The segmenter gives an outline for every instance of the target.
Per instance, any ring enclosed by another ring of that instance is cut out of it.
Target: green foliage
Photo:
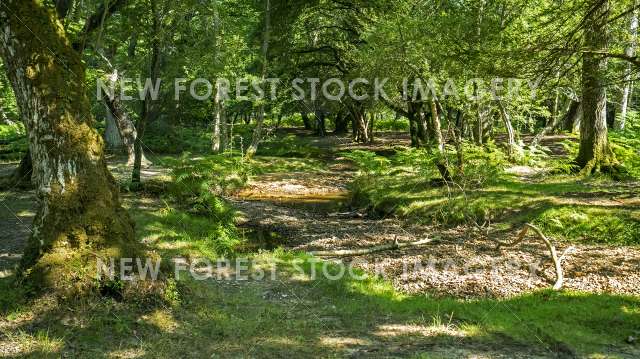
[[[478,146],[468,143],[463,144],[464,162],[464,173],[458,175],[461,183],[465,186],[480,187],[492,183],[501,178],[505,168],[509,163],[508,157],[492,140],[483,147]],[[453,155],[449,154],[449,161],[453,163]]]
[[[248,179],[249,168],[242,158],[222,155],[215,155],[193,158],[190,153],[186,153],[176,160],[165,160],[172,168],[173,181],[169,190],[173,197],[180,203],[188,206],[196,212],[200,212],[218,216],[227,214],[225,206],[220,198],[221,195],[227,194],[244,186]]]
[[[397,119],[392,117],[387,116],[380,120],[376,120],[374,123],[374,130],[379,131],[409,131],[409,122],[404,118]]]
[[[0,125],[0,160],[20,160],[25,152],[28,150],[28,141],[24,127],[21,123],[13,125]]]
[[[443,226],[453,226],[467,223],[499,223],[502,228],[517,227],[526,222],[536,222],[550,233],[568,241],[595,242],[622,245],[640,245],[639,232],[640,212],[622,207],[589,207],[589,200],[598,203],[598,199],[592,199],[597,191],[615,189],[615,193],[623,194],[627,192],[624,187],[617,189],[616,184],[603,177],[592,178],[590,183],[584,183],[570,175],[553,175],[541,176],[532,183],[524,182],[516,177],[503,174],[507,162],[506,155],[490,143],[486,150],[469,144],[464,146],[465,169],[463,174],[457,173],[454,177],[455,183],[444,184],[432,181],[439,176],[433,161],[438,158],[423,150],[403,150],[388,158],[365,151],[357,151],[344,155],[358,164],[361,173],[352,184],[353,204],[381,215],[396,215],[412,221]],[[574,197],[586,197],[585,205],[560,205],[566,203],[577,202]],[[451,167],[456,159],[448,158]]]
[[[222,196],[241,188],[248,181],[248,166],[243,162],[242,158],[219,155],[194,158],[186,152],[180,159],[165,159],[164,164],[172,167],[172,181],[169,187],[168,191],[172,199],[181,209],[175,209],[168,205],[161,213],[160,220],[156,225],[159,230],[171,232],[171,236],[178,241],[190,242],[196,246],[204,244],[219,255],[232,255],[235,247],[241,243],[235,224],[236,210]]]
[[[590,207],[564,206],[549,209],[537,218],[536,222],[548,233],[559,236],[566,240],[578,242],[601,243],[619,245],[640,245],[640,212],[621,209],[616,211],[601,207]]]
[[[258,155],[263,156],[285,157],[302,158],[307,158],[318,157],[323,151],[323,150],[310,144],[309,141],[294,135],[288,135],[284,137],[274,136],[269,138],[261,144],[258,150]]]
[[[355,162],[357,165],[360,172],[367,176],[372,175],[374,176],[382,172],[387,169],[391,162],[390,160],[384,157],[376,155],[374,152],[359,150],[343,153],[343,157],[344,157]]]
[[[211,147],[211,133],[206,127],[198,127],[176,126],[172,127],[157,125],[152,127],[145,137],[144,141],[145,145],[151,152],[159,154],[163,153],[178,154],[185,152],[200,153],[204,153],[209,151]]]
[[[629,128],[622,132],[616,132],[610,135],[612,149],[616,156],[617,160],[621,162],[630,175],[636,178],[640,178],[640,126],[636,129],[633,125]]]
[[[171,278],[166,281],[166,286],[163,295],[163,299],[173,307],[179,306],[181,302],[180,293],[178,287],[178,282],[173,278]]]

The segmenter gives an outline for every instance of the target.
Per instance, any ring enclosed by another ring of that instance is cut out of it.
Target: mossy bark
[[[74,50],[53,10],[34,0],[6,0],[0,10],[0,52],[17,98],[18,104],[28,132],[33,165],[33,180],[36,187],[39,207],[21,264],[22,277],[39,289],[86,289],[94,284],[96,256],[115,257],[136,257],[140,247],[135,240],[133,223],[121,205],[115,181],[107,169],[103,152],[104,142],[94,128],[84,84],[84,68],[78,54]]]
[[[609,145],[606,112],[606,81],[607,59],[594,53],[607,50],[607,22],[609,11],[609,2],[605,1],[591,1],[589,8],[589,14],[585,22],[585,47],[587,51],[583,56],[582,95],[583,118],[580,124],[580,148],[576,163],[583,171],[588,173],[614,169],[617,165],[617,161]]]

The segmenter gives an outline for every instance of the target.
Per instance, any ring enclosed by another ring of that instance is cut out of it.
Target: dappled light
[[[638,2],[629,0],[494,0],[322,0],[0,0],[0,358],[640,358],[640,110],[638,106]]]

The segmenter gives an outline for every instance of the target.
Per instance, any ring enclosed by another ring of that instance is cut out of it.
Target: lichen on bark
[[[121,205],[117,187],[106,166],[103,141],[95,129],[84,85],[84,67],[78,54],[73,50],[62,26],[53,11],[37,0],[9,0],[4,2],[7,11],[0,12],[0,52],[17,98],[18,105],[28,131],[33,164],[33,179],[36,187],[39,206],[30,237],[21,262],[20,272],[22,280],[29,282],[37,289],[58,289],[66,291],[88,290],[95,286],[95,263],[97,257],[135,257],[142,254],[141,247],[135,240],[133,223]]]

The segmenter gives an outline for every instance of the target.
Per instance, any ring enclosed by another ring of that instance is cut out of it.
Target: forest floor
[[[470,226],[458,226],[449,230],[408,223],[391,216],[369,216],[366,212],[349,208],[349,184],[353,179],[356,170],[348,159],[329,157],[324,167],[316,171],[268,173],[252,179],[248,185],[235,196],[233,204],[245,214],[241,225],[268,234],[271,246],[283,245],[286,249],[303,251],[357,249],[399,242],[412,242],[429,238],[436,238],[430,245],[375,253],[358,257],[355,266],[371,272],[377,271],[393,282],[395,288],[406,293],[426,293],[438,296],[453,296],[458,298],[507,297],[552,285],[555,275],[548,251],[543,242],[536,239],[513,248],[497,250],[495,239],[506,241],[516,238],[519,227],[514,231],[487,236]],[[559,253],[566,253],[564,263],[566,279],[565,288],[582,291],[640,295],[640,247],[629,247],[568,243],[557,243]],[[557,202],[640,207],[640,197],[635,196],[615,199],[607,192],[596,194],[585,192],[562,195],[552,198]],[[379,140],[375,145],[357,146],[332,137],[317,145],[342,151],[358,149],[382,153],[389,149],[390,138]],[[525,183],[537,170],[527,166],[515,166],[507,170],[520,176]],[[398,138],[393,139],[394,146],[398,143]]]
[[[557,242],[559,251],[569,250],[564,261],[567,291],[557,293],[546,290],[555,278],[544,244],[533,241],[501,251],[495,249],[495,243],[476,228],[462,226],[446,229],[409,222],[391,215],[375,216],[360,208],[350,206],[350,184],[358,170],[352,162],[340,156],[340,151],[365,150],[385,154],[389,147],[407,139],[391,135],[378,140],[375,145],[358,146],[338,137],[308,140],[318,151],[314,159],[286,157],[287,166],[279,165],[281,159],[261,155],[256,160],[265,170],[250,179],[248,184],[227,199],[239,210],[238,227],[249,239],[244,250],[251,259],[277,262],[277,277],[264,280],[180,280],[181,297],[173,307],[134,307],[110,299],[63,310],[43,299],[37,306],[11,303],[13,295],[5,293],[2,301],[6,315],[0,321],[0,357],[103,357],[126,358],[151,357],[271,357],[293,356],[354,357],[516,358],[599,357],[631,358],[640,356],[640,348],[625,341],[640,334],[640,250],[637,246],[618,246]],[[189,224],[166,221],[167,203],[153,193],[124,193],[124,202],[136,221],[139,237],[164,255],[198,255],[198,248],[192,242],[175,239],[175,230],[195,236],[198,232]],[[9,279],[34,214],[34,192],[13,190],[0,192],[0,278]],[[311,268],[321,269],[328,262],[334,271],[338,261],[312,262],[306,251],[362,248],[382,244],[427,239],[435,241],[419,247],[387,251],[343,260],[370,275],[365,279],[344,278],[339,280],[312,277],[307,271]],[[558,195],[560,201],[612,204],[610,192],[594,193]],[[167,168],[151,167],[143,175],[148,180],[166,181],[170,174]],[[511,169],[524,182],[530,181],[535,169],[523,167]],[[125,167],[115,162],[111,168],[121,183],[127,172]],[[623,197],[624,206],[638,206],[636,193]],[[504,241],[515,236],[515,229],[494,235]],[[6,282],[0,282],[0,290],[11,288]],[[297,262],[306,269],[300,274]]]

